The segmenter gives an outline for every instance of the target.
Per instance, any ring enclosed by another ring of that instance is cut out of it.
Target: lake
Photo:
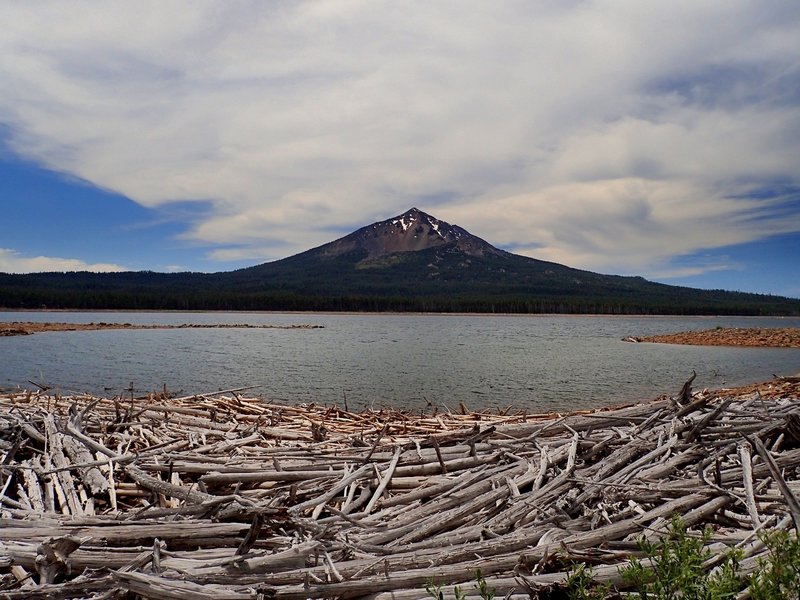
[[[348,403],[349,409],[384,406],[418,408],[433,404],[457,410],[460,402],[473,409],[507,407],[532,411],[561,411],[602,406],[676,393],[694,369],[698,374],[694,388],[730,386],[770,379],[773,373],[784,375],[800,372],[800,349],[719,348],[625,343],[623,337],[732,326],[800,327],[800,318],[704,317],[649,317],[342,314],[67,312],[0,312],[0,321],[128,322],[144,324],[223,323],[323,325],[323,329],[200,329],[52,332],[0,339],[0,388],[31,387],[29,381],[51,386],[64,393],[80,392],[119,395],[133,383],[136,394],[166,388],[186,395],[250,385],[260,386],[250,392],[268,400],[292,403]]]

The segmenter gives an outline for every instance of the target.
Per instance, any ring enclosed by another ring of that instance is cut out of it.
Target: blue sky
[[[349,0],[309,2],[198,2],[88,3],[3,3],[0,8],[4,30],[0,48],[0,271],[81,270],[227,270],[285,257],[416,206],[510,251],[599,272],[640,275],[665,283],[800,296],[800,36],[800,4],[793,1],[561,2],[392,2]]]

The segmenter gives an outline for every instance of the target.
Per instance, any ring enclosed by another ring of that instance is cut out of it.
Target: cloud
[[[29,257],[21,256],[18,252],[11,249],[0,248],[0,273],[22,273],[45,272],[89,271],[98,272],[119,272],[127,269],[117,264],[100,263],[90,264],[78,259],[42,256]]]
[[[620,178],[556,185],[533,193],[507,197],[493,202],[493,208],[503,219],[486,218],[485,209],[480,201],[458,207],[460,221],[484,228],[484,237],[492,239],[520,254],[594,270],[624,274],[642,274],[651,277],[666,277],[671,270],[686,270],[688,265],[674,266],[673,261],[702,249],[717,249],[800,230],[800,214],[766,213],[755,210],[753,201],[728,197],[713,189],[682,181],[657,181],[640,178]],[[699,261],[694,266],[695,270],[718,271],[719,264],[705,264]]]
[[[164,267],[165,271],[169,273],[177,273],[189,271],[188,267],[181,265],[177,265],[171,264]]]
[[[775,184],[798,185],[800,146],[800,5],[785,3],[688,1],[671,3],[593,2],[482,3],[352,2],[231,3],[199,1],[190,6],[157,2],[101,7],[94,3],[4,4],[0,14],[7,26],[0,44],[0,120],[11,129],[10,146],[21,155],[115,191],[149,207],[167,207],[176,201],[205,200],[210,208],[188,223],[183,238],[218,248],[209,253],[216,260],[280,258],[330,240],[332,231],[345,231],[416,205],[504,247],[584,268],[650,274],[669,271],[673,258],[784,232],[800,232],[797,212],[780,211],[783,198],[750,197],[751,192]]]

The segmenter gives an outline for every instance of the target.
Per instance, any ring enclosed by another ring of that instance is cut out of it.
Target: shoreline
[[[132,314],[174,314],[275,315],[370,316],[463,316],[486,317],[549,317],[579,318],[658,319],[735,319],[798,319],[800,315],[740,315],[712,314],[702,315],[648,314],[577,313],[541,313],[467,312],[373,311],[352,311],[254,310],[207,310],[151,309],[113,309],[31,308],[0,308],[0,312],[11,313],[25,313]]]

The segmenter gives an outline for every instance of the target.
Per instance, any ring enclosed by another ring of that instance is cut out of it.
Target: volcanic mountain
[[[255,310],[460,311],[489,312],[645,314],[800,314],[800,300],[717,290],[709,291],[654,283],[639,277],[602,275],[503,251],[456,225],[448,224],[414,207],[401,215],[368,225],[334,241],[287,258],[230,272],[169,274],[146,272],[110,273],[46,273],[23,275],[0,275],[0,307],[25,308]]]
[[[391,219],[368,225],[338,240],[331,242],[312,251],[319,256],[337,256],[354,252],[367,253],[362,262],[397,253],[422,251],[434,248],[450,247],[467,256],[501,255],[507,254],[461,228],[439,220],[416,208],[412,208],[403,214]]]
[[[336,287],[346,281],[353,289],[388,292],[392,289],[405,288],[403,293],[414,295],[446,291],[429,288],[425,280],[452,281],[468,281],[505,279],[506,268],[515,264],[544,271],[550,266],[580,273],[566,267],[515,255],[499,249],[462,228],[440,220],[416,208],[412,208],[401,215],[363,227],[346,236],[318,247],[285,259],[231,272],[229,276],[240,284],[257,274],[259,278],[284,278],[292,276],[306,278],[313,273],[315,284],[306,289],[318,288],[333,283],[331,274],[335,273]]]

